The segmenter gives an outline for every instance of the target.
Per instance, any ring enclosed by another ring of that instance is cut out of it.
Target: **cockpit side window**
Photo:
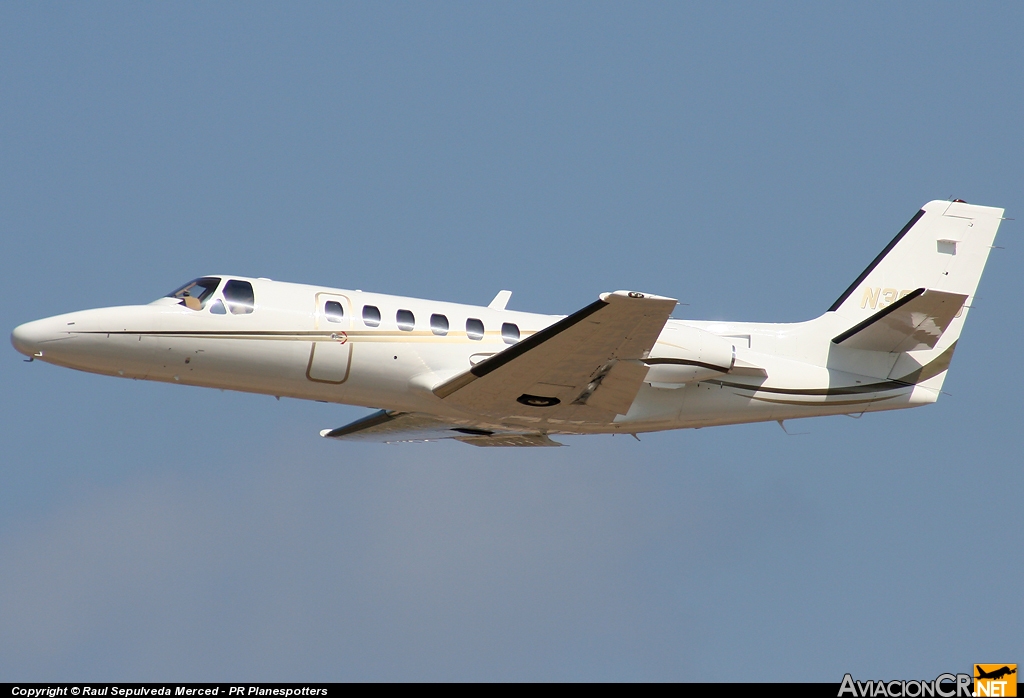
[[[230,280],[225,284],[223,295],[232,314],[248,314],[253,312],[255,304],[254,299],[254,294],[252,286],[248,281]]]
[[[221,279],[216,277],[204,277],[191,281],[167,295],[167,297],[179,299],[180,304],[192,310],[201,310],[220,284]]]

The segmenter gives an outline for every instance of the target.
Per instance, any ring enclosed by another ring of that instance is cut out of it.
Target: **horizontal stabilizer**
[[[930,289],[918,288],[833,339],[832,342],[843,347],[893,353],[899,353],[934,348],[942,334],[961,311],[968,296]]]

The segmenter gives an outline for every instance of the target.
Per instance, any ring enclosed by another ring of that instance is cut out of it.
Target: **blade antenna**
[[[790,436],[805,435],[811,434],[808,432],[790,432],[786,429],[783,418],[778,420],[776,420],[779,425],[786,434]]]

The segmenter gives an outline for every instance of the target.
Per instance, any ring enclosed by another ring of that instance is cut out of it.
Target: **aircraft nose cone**
[[[47,341],[56,339],[57,335],[53,328],[53,324],[48,318],[23,324],[15,328],[10,336],[13,347],[21,353],[31,357],[41,351],[42,344]]]

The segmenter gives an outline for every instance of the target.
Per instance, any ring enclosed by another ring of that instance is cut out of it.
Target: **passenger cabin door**
[[[352,314],[350,301],[346,296],[327,293],[317,293],[314,313],[316,333],[312,341],[306,375],[310,381],[335,384],[341,384],[347,380],[351,365],[351,345],[348,340],[348,332],[351,328]]]

